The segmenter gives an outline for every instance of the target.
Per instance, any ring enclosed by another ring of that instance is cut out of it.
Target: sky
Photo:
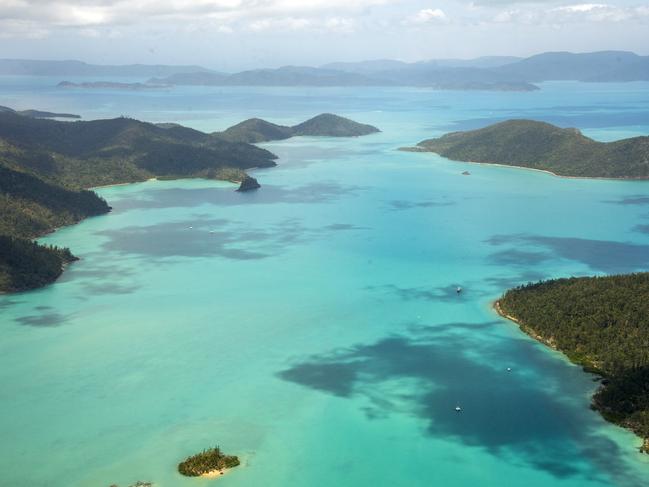
[[[530,1],[508,0],[264,0],[0,0],[0,58],[53,59],[76,59],[99,64],[195,64],[226,71],[286,65],[304,65],[315,66],[334,61],[355,61],[371,59],[397,59],[407,61],[448,58],[470,58],[488,55],[507,55],[526,56],[545,51],[564,51],[628,50],[645,55],[649,54],[649,0],[615,0],[611,3],[581,3],[577,0],[542,0]]]

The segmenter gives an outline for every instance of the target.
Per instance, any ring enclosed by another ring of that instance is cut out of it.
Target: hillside
[[[256,118],[252,118],[244,121],[238,124],[233,126],[218,134],[218,136],[222,137],[227,140],[252,143],[256,143],[277,140],[281,140],[289,138],[293,136],[293,131],[292,127],[279,125]]]
[[[293,127],[293,134],[300,136],[319,136],[342,137],[361,136],[379,132],[379,129],[370,125],[357,123],[349,119],[326,113],[317,116]]]
[[[3,167],[0,159],[0,235],[9,235],[22,238],[33,238],[58,227],[75,223],[87,217],[107,213],[110,209],[106,202],[91,191],[84,190],[74,191],[44,181],[33,175]]]
[[[208,177],[228,179],[227,173],[233,171],[240,176],[243,170],[254,167],[273,167],[275,156],[266,150],[245,143],[233,142],[188,128],[178,126],[167,128],[127,118],[89,121],[65,122],[29,118],[10,113],[0,113],[0,157],[4,157],[10,167],[29,170],[45,180],[73,188],[84,188],[108,184],[139,181],[154,177]]]
[[[449,133],[439,138],[422,141],[415,148],[405,149],[426,152],[433,152],[453,160],[470,162],[493,163],[545,170],[561,176],[615,178],[633,178],[642,179],[649,178],[649,137],[636,137],[608,143],[598,142],[583,135],[577,129],[561,128],[542,122],[527,120],[510,120],[472,131]]]
[[[8,112],[30,117],[37,118],[55,118],[78,119],[82,118],[79,115],[67,113],[58,113],[31,109],[27,110],[17,111],[5,106],[0,106],[0,113],[4,112]]]
[[[321,114],[300,124],[290,127],[271,123],[257,118],[247,120],[227,129],[222,133],[213,134],[228,140],[253,143],[276,140],[281,140],[296,136],[354,137],[368,135],[380,131],[376,127],[359,123],[349,119],[332,114]]]
[[[41,114],[45,112],[26,111],[24,115],[10,109],[0,110],[0,292],[20,291],[41,286],[54,281],[60,275],[65,264],[75,259],[69,250],[42,246],[29,240],[61,226],[75,223],[87,217],[107,213],[110,209],[106,202],[87,188],[100,185],[140,181],[153,177],[206,177],[239,181],[244,180],[246,168],[274,166],[275,156],[267,151],[245,143],[235,142],[174,124],[160,126],[125,118],[84,122],[64,122],[34,118],[30,114]]]
[[[89,121],[62,122],[26,116],[7,108],[0,110],[0,239],[0,245],[0,292],[23,290],[47,284],[59,276],[64,265],[74,259],[69,250],[45,247],[29,241],[58,227],[75,223],[87,217],[107,213],[110,209],[106,202],[87,188],[103,185],[141,181],[154,177],[205,177],[241,182],[240,191],[258,188],[259,184],[244,173],[247,168],[275,166],[276,155],[248,143],[282,139],[297,135],[353,136],[376,132],[376,128],[330,114],[320,115],[295,127],[285,127],[257,119],[245,121],[221,133],[208,134],[173,123],[152,124],[127,118]]]
[[[630,81],[649,80],[649,56],[639,56],[631,52],[621,51],[602,51],[590,53],[551,52],[540,54],[503,66],[494,69],[494,71],[502,75],[532,82],[555,80],[604,81]]]
[[[524,331],[563,352],[575,362],[606,377],[593,399],[593,407],[602,413],[608,420],[629,428],[645,439],[645,451],[649,446],[649,299],[649,273],[619,276],[562,279],[531,284],[507,291],[498,302],[499,311],[519,324]]]
[[[34,242],[5,235],[0,235],[0,293],[23,291],[43,286],[56,280],[61,274],[66,264],[77,259],[66,249],[40,245]]]

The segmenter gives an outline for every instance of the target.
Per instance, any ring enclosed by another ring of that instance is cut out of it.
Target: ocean
[[[0,296],[0,487],[127,487],[140,479],[161,487],[209,486],[322,487],[336,486],[553,487],[648,486],[649,456],[638,453],[641,440],[588,408],[597,382],[561,355],[536,342],[494,312],[491,305],[507,288],[546,278],[635,272],[649,268],[649,182],[568,179],[530,170],[449,161],[434,154],[400,152],[396,149],[451,131],[470,129],[511,118],[532,118],[579,129],[602,142],[649,133],[649,83],[600,84],[569,82],[543,83],[540,92],[456,92],[409,88],[303,88],[181,87],[165,91],[64,90],[54,87],[60,79],[1,77],[0,105],[77,113],[88,119],[127,116],[153,122],[175,122],[212,132],[253,116],[291,125],[326,111],[378,126],[382,133],[354,139],[302,137],[261,145],[279,156],[277,168],[249,171],[263,185],[257,192],[237,193],[235,184],[202,180],[153,181],[97,189],[114,211],[42,237],[41,242],[69,247],[81,260],[71,265],[55,284],[32,292]],[[215,480],[180,477],[175,466],[186,457],[214,444],[242,459],[242,466]]]

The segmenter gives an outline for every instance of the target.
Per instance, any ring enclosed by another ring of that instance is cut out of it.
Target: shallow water
[[[0,485],[82,487],[152,481],[158,486],[461,486],[640,486],[649,483],[649,457],[638,454],[639,439],[605,422],[588,408],[593,378],[495,315],[489,305],[507,287],[542,278],[646,270],[649,263],[649,183],[561,179],[533,171],[451,162],[434,155],[397,152],[397,148],[446,131],[478,126],[507,117],[537,118],[582,128],[586,134],[604,140],[649,133],[649,84],[548,83],[535,93],[461,93],[408,89],[315,89],[192,88],[146,93],[65,91],[51,88],[59,80],[0,78],[0,105],[76,112],[88,118],[128,115],[153,121],[175,121],[213,132],[252,115],[292,124],[327,110],[380,126],[382,133],[357,139],[298,138],[264,145],[281,157],[277,168],[253,171],[264,187],[255,193],[236,194],[232,184],[197,180],[152,182],[100,189],[114,212],[59,231],[41,240],[70,247],[80,258],[55,285],[30,293],[0,297]],[[214,444],[242,458],[244,466],[217,480],[183,479],[174,466],[186,456]]]

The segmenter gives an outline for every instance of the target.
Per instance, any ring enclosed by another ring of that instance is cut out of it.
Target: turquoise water
[[[0,78],[0,104],[16,107],[72,111],[91,119],[125,114],[153,121],[174,121],[212,131],[253,115],[289,124],[327,110],[380,126],[382,133],[358,139],[298,138],[264,145],[281,157],[277,168],[253,171],[263,186],[259,192],[238,194],[232,184],[200,180],[158,181],[99,189],[115,210],[42,238],[43,242],[69,246],[79,258],[55,285],[34,292],[0,297],[0,486],[87,487],[150,481],[161,487],[201,485],[244,486],[640,486],[649,483],[649,457],[638,454],[639,439],[607,423],[587,407],[595,384],[591,377],[494,314],[489,305],[506,287],[541,278],[636,271],[649,268],[649,183],[561,179],[533,171],[450,162],[432,154],[403,153],[394,149],[449,130],[467,128],[514,116],[545,119],[582,128],[587,134],[602,140],[649,133],[649,84],[605,85],[551,82],[535,93],[461,93],[406,89],[307,89],[197,88],[147,93],[59,91],[51,87],[55,80]],[[186,456],[216,443],[242,458],[243,466],[216,480],[181,478],[174,467]]]

